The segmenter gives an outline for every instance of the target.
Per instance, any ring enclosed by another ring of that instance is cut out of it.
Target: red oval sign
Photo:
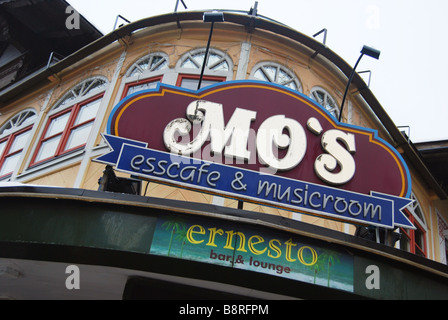
[[[108,125],[108,134],[147,143],[149,148],[162,151],[170,151],[197,158],[252,170],[270,173],[292,179],[341,188],[350,191],[366,194],[378,192],[401,197],[408,197],[411,191],[409,170],[398,152],[378,136],[375,130],[340,123],[321,106],[304,95],[280,86],[258,81],[234,81],[212,86],[197,92],[161,84],[156,89],[139,92],[122,100],[111,114]]]

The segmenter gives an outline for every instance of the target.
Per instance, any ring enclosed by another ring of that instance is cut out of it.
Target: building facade
[[[166,184],[150,179],[143,179],[138,197],[106,192],[96,194],[106,166],[93,160],[111,151],[102,134],[107,132],[111,115],[122,100],[144,90],[157,89],[160,84],[192,90],[197,89],[205,55],[210,24],[203,22],[203,12],[182,12],[149,18],[122,26],[43,70],[0,91],[0,182],[4,186],[3,199],[10,211],[14,211],[13,202],[20,208],[24,205],[16,196],[20,193],[28,194],[30,203],[50,200],[53,196],[63,202],[63,208],[73,201],[73,207],[88,211],[87,203],[103,203],[109,212],[114,203],[123,207],[121,215],[140,215],[146,206],[151,213],[159,208],[183,215],[193,214],[194,223],[187,220],[190,244],[203,241],[202,235],[217,227],[214,220],[219,211],[230,217],[220,222],[222,232],[231,230],[233,218],[248,225],[238,231],[259,244],[270,236],[255,233],[259,230],[271,235],[271,252],[278,248],[288,250],[288,236],[274,233],[301,229],[301,238],[308,234],[315,241],[337,242],[341,266],[347,263],[345,250],[352,249],[364,259],[377,261],[383,270],[399,270],[410,283],[422,269],[430,284],[440,281],[426,297],[446,298],[448,235],[448,205],[446,194],[411,143],[401,134],[359,75],[354,77],[342,115],[342,123],[373,130],[399,153],[408,166],[412,186],[411,199],[415,201],[404,211],[416,229],[395,228],[396,239],[387,241],[378,229],[369,233],[371,240],[363,239],[357,224],[263,204]],[[226,82],[246,80],[270,83],[299,93],[318,103],[334,120],[339,117],[341,100],[352,68],[323,44],[284,25],[256,15],[224,12],[224,22],[215,23],[208,59],[204,69],[201,88]],[[245,296],[247,292],[234,287],[251,288],[252,284],[242,280],[248,270],[230,271],[218,263],[221,272],[234,280],[226,281],[222,275],[216,281],[209,275],[202,277],[192,271],[168,270],[169,277],[182,277],[220,283],[220,291]],[[284,266],[266,281],[266,287],[255,285],[258,298],[292,297],[305,298],[314,296],[287,289],[292,285],[283,277],[274,277],[285,272]],[[150,271],[137,265],[137,275],[147,278],[141,282],[128,280],[124,296],[135,298],[141,286],[140,297],[151,297],[146,282],[171,281],[173,290],[159,297],[167,297],[180,290],[168,276],[148,278],[142,271],[164,274],[161,266],[165,263],[157,260],[160,266]],[[311,291],[323,297],[346,297],[391,298],[412,298],[411,290],[397,295],[356,287],[364,284],[362,277],[361,284],[354,284],[355,290],[329,289],[323,292],[316,284]],[[7,244],[18,245],[15,237],[28,237],[11,233],[2,237],[4,256],[12,264],[22,260],[40,260],[10,253]],[[103,264],[68,258],[57,252],[59,264],[67,259],[75,264],[89,265],[89,270]],[[197,267],[206,274],[213,271],[189,261],[186,269]],[[81,243],[86,240],[74,236],[63,245],[76,246],[76,237]],[[196,294],[201,297],[206,287],[195,282]],[[154,228],[159,231],[169,224],[169,220],[157,222]],[[208,259],[228,259],[212,250]],[[274,281],[280,281],[285,289],[272,290]],[[129,265],[111,264],[107,267],[133,269]],[[135,178],[128,174],[116,171],[118,178]],[[158,119],[149,117],[143,121],[149,126]],[[82,194],[76,191],[71,195],[62,190],[85,190]],[[204,223],[200,218],[203,211],[209,212]],[[140,199],[155,199],[152,206]],[[36,209],[48,221],[53,219]],[[360,266],[356,274],[366,274]],[[306,264],[312,259],[301,256]],[[248,275],[248,279],[257,280],[256,276]],[[260,218],[263,223],[251,224]],[[132,248],[122,256],[131,255]],[[275,232],[268,228],[275,224]],[[254,247],[253,253],[262,254]]]

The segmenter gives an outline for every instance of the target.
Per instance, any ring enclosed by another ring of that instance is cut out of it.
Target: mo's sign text
[[[349,221],[391,228],[398,226],[414,228],[401,211],[412,201],[408,199],[411,190],[409,170],[398,152],[386,142],[378,137],[376,131],[340,123],[321,106],[299,93],[277,85],[254,81],[235,81],[208,87],[197,92],[161,84],[155,89],[138,92],[124,99],[116,106],[109,119],[107,132],[104,136],[112,151],[95,160],[116,166],[117,170],[143,177],[226,196],[267,204],[311,214]]]

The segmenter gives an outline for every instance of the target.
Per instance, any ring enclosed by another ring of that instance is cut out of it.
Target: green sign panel
[[[240,269],[263,273],[350,292],[354,291],[354,265],[352,256],[343,251],[321,247],[303,240],[298,236],[287,235],[277,232],[244,226],[239,227],[235,224],[217,220],[212,221],[204,220],[187,220],[173,218],[169,219],[159,218],[156,227],[150,251],[151,254],[159,255],[225,266]]]

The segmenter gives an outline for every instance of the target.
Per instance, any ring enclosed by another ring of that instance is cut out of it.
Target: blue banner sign
[[[369,225],[391,229],[398,227],[415,228],[401,210],[412,202],[412,200],[373,192],[369,195],[278,176],[201,160],[146,148],[147,144],[106,134],[102,135],[111,148],[111,152],[96,159],[96,161],[116,166],[116,170],[137,176],[216,194],[285,208],[304,213],[313,214],[339,220],[349,221],[358,224]]]

